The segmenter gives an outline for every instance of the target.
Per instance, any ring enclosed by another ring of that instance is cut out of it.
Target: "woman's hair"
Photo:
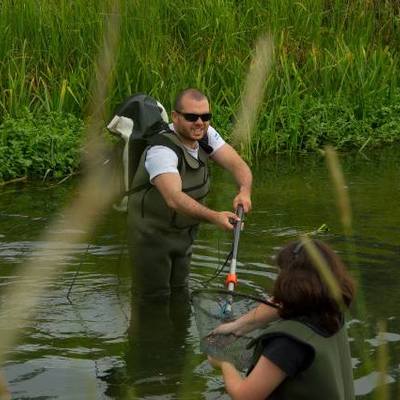
[[[355,288],[354,284],[339,256],[327,245],[318,240],[311,240],[332,272],[341,293],[342,301],[337,301],[329,288],[321,277],[319,270],[316,266],[301,242],[292,242],[287,245],[278,253],[277,262],[280,272],[274,285],[273,294],[274,300],[281,305],[279,313],[282,318],[293,318],[303,316],[318,316],[321,326],[329,332],[334,333],[341,327],[343,306],[349,307],[353,299]]]

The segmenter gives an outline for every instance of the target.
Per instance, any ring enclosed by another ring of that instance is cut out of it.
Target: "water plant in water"
[[[58,178],[72,173],[78,170],[84,129],[83,121],[71,114],[60,114],[53,112],[42,115],[35,115],[27,111],[18,118],[6,117],[0,125],[0,181],[8,181],[23,176],[29,176],[35,178],[43,179],[47,177]]]

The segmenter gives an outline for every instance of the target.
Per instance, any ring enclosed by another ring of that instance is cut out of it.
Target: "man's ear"
[[[176,122],[178,118],[178,114],[177,112],[173,110],[171,114],[172,120],[174,123]]]

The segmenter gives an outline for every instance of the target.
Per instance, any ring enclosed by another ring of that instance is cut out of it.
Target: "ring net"
[[[214,332],[216,328],[235,320],[261,304],[269,304],[266,300],[238,293],[225,290],[210,290],[197,290],[192,293],[191,299],[197,328],[200,338],[200,350],[205,353],[221,360],[228,361],[235,365],[238,370],[245,371],[251,366],[254,348],[250,344],[261,332],[258,328],[241,336],[233,333],[222,333]]]

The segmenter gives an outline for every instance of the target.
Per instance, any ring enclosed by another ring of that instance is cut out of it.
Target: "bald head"
[[[206,100],[208,101],[207,97],[202,92],[197,89],[193,88],[187,88],[182,91],[177,95],[174,106],[174,109],[178,111],[182,110],[183,106],[182,104],[184,99],[189,99],[197,101],[201,101]]]

